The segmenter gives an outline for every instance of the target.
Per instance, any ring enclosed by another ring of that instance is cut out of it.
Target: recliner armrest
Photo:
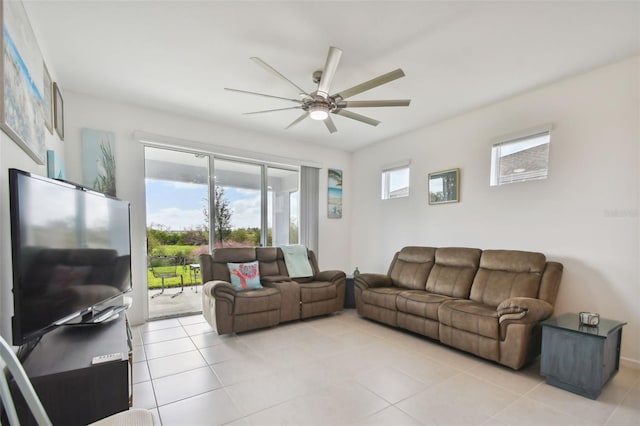
[[[381,287],[389,287],[393,286],[392,280],[388,275],[371,273],[362,273],[355,276],[354,281],[354,285],[363,290],[368,288]]]
[[[328,281],[330,282],[338,280],[346,277],[346,275],[343,271],[335,270],[328,270],[326,271],[322,271],[315,275],[314,278],[315,281]]]
[[[507,321],[517,321],[518,323],[529,324],[537,323],[550,317],[553,312],[553,306],[544,300],[525,297],[515,297],[502,301],[496,309],[499,315],[499,320],[501,324]]]
[[[231,284],[225,281],[219,280],[215,280],[207,282],[203,285],[203,291],[206,295],[214,298],[218,298],[223,297],[231,300],[236,297],[237,291]]]

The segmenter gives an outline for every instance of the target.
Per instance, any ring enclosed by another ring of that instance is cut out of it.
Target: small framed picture
[[[51,77],[45,64],[43,62],[43,114],[44,122],[45,126],[49,133],[53,134],[53,105],[52,92],[53,86]]]
[[[460,188],[459,180],[460,168],[452,169],[428,174],[428,186],[429,204],[439,204],[459,202],[459,194]]]
[[[53,84],[54,108],[54,120],[55,128],[56,132],[60,138],[60,140],[64,140],[64,110],[63,99],[61,94],[59,85],[55,81]]]

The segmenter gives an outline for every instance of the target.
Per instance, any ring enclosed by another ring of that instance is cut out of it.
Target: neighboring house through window
[[[407,197],[409,194],[410,170],[408,162],[402,162],[401,164],[397,164],[383,168],[382,173],[381,196],[382,200],[404,197]]]
[[[492,146],[491,174],[490,185],[495,186],[511,183],[542,179],[546,179],[548,174],[550,135],[550,125],[545,127],[521,133],[514,136],[503,138]]]

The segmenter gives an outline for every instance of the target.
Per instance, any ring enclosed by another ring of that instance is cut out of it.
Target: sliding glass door
[[[147,208],[147,234],[149,318],[158,318],[201,311],[198,285],[202,285],[199,266],[199,255],[223,247],[250,247],[295,244],[299,243],[299,168],[242,160],[198,152],[191,152],[145,146],[145,176]]]
[[[298,244],[299,240],[298,188],[299,174],[297,170],[272,167],[267,167],[268,185],[268,202],[267,207],[268,225],[267,246],[276,246],[292,244]]]
[[[209,234],[209,223],[207,213],[209,193],[209,157],[204,155],[149,147],[145,147],[145,174],[147,225],[147,283],[149,299],[149,318],[157,318],[197,312],[201,312],[201,304],[197,286],[201,284],[198,254],[208,252]]]
[[[211,217],[214,243],[214,248],[227,247],[254,247],[262,244],[262,173],[263,166],[251,163],[214,158],[214,202],[212,206],[214,213]]]

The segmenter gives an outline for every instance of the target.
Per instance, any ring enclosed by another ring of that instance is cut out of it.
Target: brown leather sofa
[[[313,251],[307,250],[308,257],[313,273],[311,277],[297,278],[290,278],[281,249],[276,247],[260,247],[256,248],[223,248],[215,249],[213,255],[200,254],[200,263],[204,286],[202,294],[203,312],[206,319],[219,334],[235,333],[272,326],[284,322],[328,314],[342,310],[344,305],[345,287],[345,273],[341,271],[319,271],[317,260]],[[230,283],[230,274],[226,263],[244,263],[256,261],[259,262],[260,281],[263,288],[245,291],[237,291]]]
[[[405,247],[394,256],[387,274],[361,274],[355,277],[355,295],[357,312],[361,316],[423,335],[445,344],[516,369],[520,368],[540,353],[540,322],[551,316],[562,274],[563,265],[557,262],[549,262],[542,253],[508,250],[484,250],[469,248]]]

